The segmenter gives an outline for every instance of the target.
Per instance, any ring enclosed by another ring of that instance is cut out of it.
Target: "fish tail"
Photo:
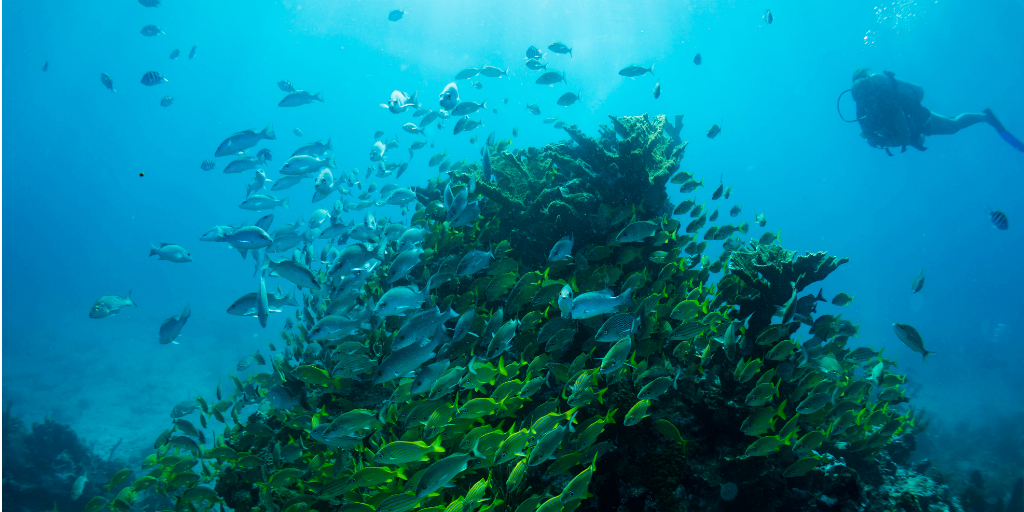
[[[158,253],[156,247],[151,244],[151,249],[149,253],[149,256],[157,255]]]
[[[922,354],[922,362],[925,362],[927,358],[928,355],[934,353],[933,351],[924,350]]]
[[[653,63],[652,65],[648,70],[651,74],[656,76],[654,72],[653,73],[654,65]]]
[[[272,123],[269,123],[264,129],[261,133],[262,137],[266,139],[272,140],[276,140],[276,136],[273,129]]]
[[[314,95],[314,99],[315,99],[321,102],[324,102],[323,96],[323,92],[319,92]]]

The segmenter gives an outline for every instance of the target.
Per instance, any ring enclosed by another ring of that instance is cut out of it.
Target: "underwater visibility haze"
[[[116,2],[7,3],[4,27],[4,91],[3,480],[3,510],[515,511],[598,510],[1024,510],[1024,400],[1021,232],[1024,155],[1024,38],[1021,1],[681,2],[464,2],[120,0]]]

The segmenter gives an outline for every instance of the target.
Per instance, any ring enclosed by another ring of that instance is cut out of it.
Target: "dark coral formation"
[[[477,188],[480,194],[500,207],[501,225],[495,237],[510,241],[517,257],[535,268],[541,267],[548,250],[560,238],[573,233],[579,246],[607,244],[613,215],[627,209],[627,221],[634,212],[637,220],[657,219],[670,212],[665,186],[672,174],[679,168],[686,144],[665,135],[666,116],[656,116],[653,121],[646,114],[642,116],[609,116],[613,126],[601,125],[599,139],[590,138],[574,125],[564,128],[574,143],[565,141],[514,153],[507,149],[492,156],[494,172],[499,179],[494,183],[486,182],[478,165],[470,168],[477,176]],[[468,172],[456,174],[456,179],[468,182]]]
[[[12,512],[50,510],[56,505],[59,510],[67,512],[82,510],[91,497],[103,494],[101,486],[119,468],[118,464],[92,451],[69,426],[50,419],[27,427],[22,420],[11,414],[8,405],[3,414],[3,510]],[[73,483],[83,474],[88,476],[89,480],[81,497],[73,501],[71,494]]]

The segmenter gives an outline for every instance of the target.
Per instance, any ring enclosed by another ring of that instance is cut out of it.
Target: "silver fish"
[[[618,296],[613,296],[611,290],[607,290],[583,293],[573,299],[571,313],[571,319],[585,319],[615,311],[618,307],[634,305],[631,298],[632,289],[627,289]]]
[[[288,94],[288,95],[279,102],[278,107],[295,107],[312,103],[317,101],[324,102],[324,100],[321,92],[314,94],[312,94],[306,91],[295,91]]]
[[[232,154],[239,153],[247,149],[255,146],[262,140],[276,140],[272,125],[268,125],[263,131],[259,132],[252,130],[247,130],[233,134],[223,141],[218,147],[215,153],[215,157],[227,156]]]
[[[157,255],[159,260],[164,260],[179,263],[191,262],[192,258],[188,251],[181,246],[165,243],[161,243],[159,247],[152,245],[149,254],[149,256]]]
[[[555,243],[551,250],[549,251],[548,260],[551,261],[559,261],[572,258],[571,255],[574,241],[574,237],[572,234],[565,236]]]

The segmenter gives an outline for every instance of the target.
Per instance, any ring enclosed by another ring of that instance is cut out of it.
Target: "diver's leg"
[[[922,131],[926,135],[953,134],[969,126],[982,122],[990,122],[990,116],[984,113],[967,113],[961,114],[951,119],[932,112],[928,120],[924,125]]]

